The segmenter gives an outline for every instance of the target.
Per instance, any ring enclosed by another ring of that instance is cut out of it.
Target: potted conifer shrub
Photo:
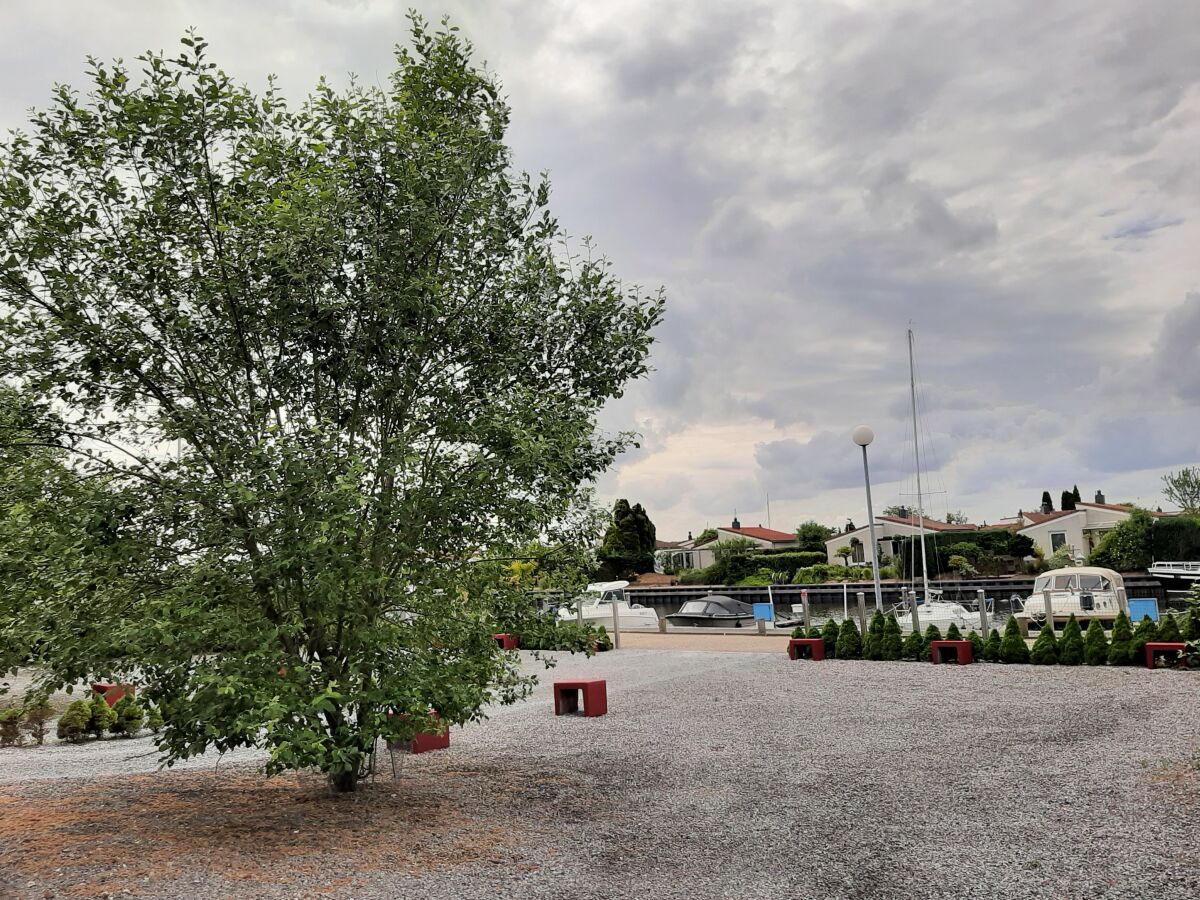
[[[1148,615],[1144,615],[1133,632],[1131,643],[1131,652],[1134,659],[1141,659],[1144,654],[1145,643],[1159,640],[1159,627]]]
[[[924,636],[921,632],[914,630],[903,640],[902,651],[903,658],[907,659],[920,661],[927,658],[927,649]]]
[[[902,635],[899,623],[894,616],[887,616],[885,622],[882,643],[882,660],[899,660],[903,654],[903,644]]]
[[[839,628],[837,622],[831,618],[826,621],[821,631],[821,636],[824,642],[825,654],[827,658],[834,658],[836,655],[836,646],[839,636]]]
[[[56,734],[59,739],[75,743],[84,740],[88,731],[91,718],[91,707],[89,702],[84,700],[76,700],[70,704],[59,718],[56,727]]]
[[[884,617],[881,611],[876,610],[869,624],[867,634],[863,643],[863,658],[870,660],[883,660],[883,651],[882,644],[884,636],[885,624]]]
[[[1060,665],[1080,665],[1084,659],[1084,645],[1083,634],[1076,617],[1072,613],[1064,627],[1062,635],[1058,643],[1058,660]]]
[[[1058,663],[1058,647],[1052,627],[1048,623],[1040,631],[1029,653],[1029,661],[1036,665],[1053,665]]]
[[[1163,642],[1179,642],[1184,640],[1183,633],[1175,616],[1168,612],[1162,619],[1157,628],[1157,632],[1155,640]]]
[[[1086,631],[1084,639],[1084,664],[1091,666],[1105,665],[1108,655],[1108,640],[1098,620],[1092,619]]]
[[[1113,665],[1128,665],[1132,660],[1132,628],[1128,617],[1124,611],[1120,611],[1114,621],[1111,640],[1108,651],[1108,664]]]
[[[836,658],[841,659],[852,659],[860,657],[862,648],[861,638],[859,630],[852,617],[848,617],[843,621],[839,630],[839,634],[836,646]]]
[[[985,643],[982,637],[975,630],[971,630],[966,638],[971,643],[972,649],[972,657],[974,661],[981,661],[985,659]]]
[[[948,628],[945,635],[945,640],[963,640],[961,632],[956,623],[952,622]]]
[[[1006,624],[1004,634],[1001,640],[1000,657],[1004,663],[1028,663],[1030,658],[1029,648],[1021,634],[1019,626],[1015,617],[1010,615]]]
[[[985,644],[984,655],[984,659],[990,662],[1000,662],[1002,641],[999,631],[993,627],[990,632],[989,636]]]

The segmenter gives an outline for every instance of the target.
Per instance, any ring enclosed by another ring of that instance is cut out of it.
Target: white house
[[[871,565],[874,555],[870,543],[870,530],[867,525],[854,530],[835,535],[825,542],[828,560],[832,564],[842,564],[845,560],[835,552],[844,546],[849,546],[852,552],[848,561],[852,564]],[[875,531],[880,553],[884,557],[896,555],[897,547],[896,539],[920,535],[920,529],[917,516],[911,514],[907,516],[895,516],[887,515],[875,517]],[[949,524],[943,521],[921,517],[920,521],[927,533],[960,533],[978,531],[980,526],[972,524]]]
[[[1097,492],[1096,501],[1091,503],[1077,502],[1075,510],[1032,512],[1020,512],[1013,523],[1018,533],[1026,535],[1048,556],[1064,545],[1072,547],[1075,556],[1086,558],[1096,546],[1102,537],[1131,515],[1133,508],[1125,505],[1105,503],[1102,492]]]
[[[760,526],[752,527],[742,527],[738,519],[734,517],[731,526],[715,528],[716,537],[710,537],[703,541],[694,541],[689,533],[688,540],[677,542],[657,541],[655,554],[657,571],[705,568],[715,562],[714,548],[719,542],[740,539],[749,540],[761,549],[780,549],[799,546],[796,533],[778,531]]]

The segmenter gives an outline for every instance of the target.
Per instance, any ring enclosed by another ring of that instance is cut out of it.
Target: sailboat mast
[[[929,588],[927,554],[925,537],[920,459],[915,386],[914,346],[914,335],[911,328],[907,330],[910,370],[910,389],[912,412],[914,453],[916,466],[917,504],[917,515],[921,545],[922,571],[925,601],[929,602]]]

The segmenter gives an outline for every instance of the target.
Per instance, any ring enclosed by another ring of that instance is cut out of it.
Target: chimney
[[[1048,502],[1043,502],[1041,506],[1041,513],[1046,514],[1052,512],[1052,504]]]
[[[910,510],[905,506],[901,506],[898,512],[898,517],[904,519],[908,519],[910,516]]]
[[[1095,504],[1105,504],[1105,497],[1101,490],[1097,490],[1095,494]]]
[[[733,518],[731,527],[736,530],[741,528],[741,525],[735,514],[735,517]]]
[[[689,531],[688,534],[687,538],[688,542],[693,540],[693,536],[691,531]]]

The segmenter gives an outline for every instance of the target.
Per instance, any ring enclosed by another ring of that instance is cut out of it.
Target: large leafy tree
[[[1194,515],[1200,514],[1200,467],[1184,467],[1179,470],[1171,472],[1163,476],[1162,480],[1164,484],[1163,493],[1167,500],[1177,505],[1185,514]]]
[[[411,48],[397,49],[395,70],[381,87],[320,85],[303,106],[291,106],[273,87],[256,96],[209,63],[204,40],[189,35],[179,56],[147,55],[139,80],[122,65],[91,61],[87,99],[64,86],[30,127],[0,147],[0,375],[20,381],[36,403],[53,403],[59,423],[43,440],[71,454],[78,479],[101,479],[121,502],[107,522],[108,540],[76,548],[88,558],[86,584],[76,568],[45,559],[39,615],[20,610],[0,627],[51,682],[84,676],[136,678],[167,719],[160,744],[168,763],[215,747],[266,746],[272,771],[316,765],[338,790],[353,790],[380,736],[398,739],[432,723],[468,721],[494,696],[512,700],[527,686],[490,639],[497,608],[512,600],[489,550],[547,538],[629,437],[596,437],[596,412],[646,370],[651,328],[661,319],[662,299],[619,284],[601,258],[568,256],[548,205],[548,185],[513,171],[504,139],[509,113],[495,81],[472,65],[470,46],[447,26],[437,31],[414,18]]]
[[[797,526],[796,531],[798,550],[806,552],[826,552],[825,542],[835,534],[834,530],[809,519]]]
[[[623,497],[615,502],[611,521],[605,533],[598,555],[602,565],[602,572],[613,577],[621,577],[653,571],[656,539],[656,529],[642,505],[638,503],[631,506]]]

